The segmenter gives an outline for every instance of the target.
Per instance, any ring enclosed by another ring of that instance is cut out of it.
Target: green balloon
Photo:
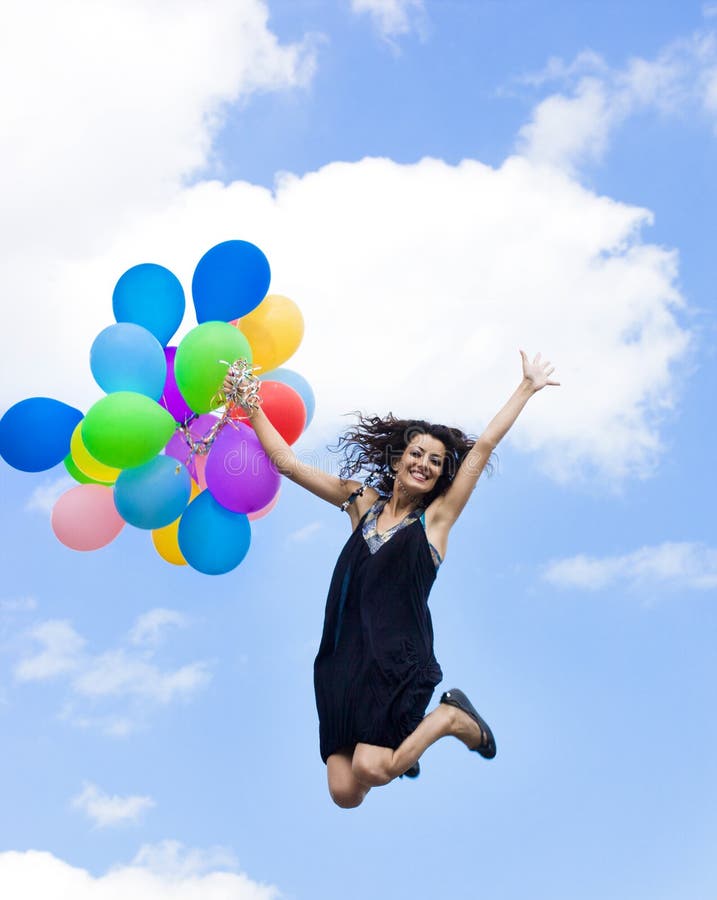
[[[78,482],[82,484],[96,484],[109,485],[112,483],[99,481],[88,476],[79,469],[70,454],[68,454],[63,461],[65,467],[70,476]]]
[[[119,391],[107,395],[92,406],[82,422],[81,435],[85,447],[94,458],[107,465],[122,469],[135,467],[149,461],[162,450],[175,431],[176,423],[170,413],[149,397],[133,392]]]
[[[203,323],[190,331],[179,344],[174,363],[174,371],[177,384],[188,405],[197,413],[206,413],[219,404],[213,401],[221,387],[227,372],[227,365],[241,358],[252,361],[252,353],[248,340],[238,328],[225,322],[213,321]]]

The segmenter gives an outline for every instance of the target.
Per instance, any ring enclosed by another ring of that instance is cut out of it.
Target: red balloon
[[[267,380],[262,382],[261,389],[262,407],[267,417],[288,444],[293,444],[300,436],[304,429],[306,421],[306,409],[300,394],[288,385],[280,382]]]

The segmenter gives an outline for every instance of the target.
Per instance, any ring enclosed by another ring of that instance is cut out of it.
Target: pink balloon
[[[184,422],[194,414],[186,402],[177,385],[174,373],[174,364],[177,348],[168,346],[164,350],[167,369],[166,379],[161,398],[158,402],[180,423]]]
[[[220,504],[233,512],[248,513],[256,512],[267,506],[279,490],[280,476],[266,455],[253,429],[241,423],[237,429],[228,423],[217,437],[207,458],[206,473],[207,488]]]
[[[54,506],[51,517],[51,525],[56,536],[61,543],[74,550],[83,551],[96,550],[110,543],[120,532],[126,523],[115,509],[112,487],[89,483],[71,488],[58,499]]]
[[[190,473],[197,484],[200,490],[205,490],[207,487],[206,476],[205,472],[208,458],[205,454],[204,456],[195,456],[194,461],[195,474]]]
[[[277,492],[273,499],[263,508],[255,512],[251,512],[247,514],[249,521],[255,521],[262,518],[274,509],[279,499],[280,491]]]

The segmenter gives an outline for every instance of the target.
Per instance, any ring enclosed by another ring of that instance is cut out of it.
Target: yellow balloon
[[[89,478],[104,484],[113,484],[120,473],[121,469],[108,466],[95,459],[86,448],[81,438],[81,429],[82,421],[75,428],[71,437],[70,450],[71,457],[78,469]]]
[[[173,522],[166,526],[152,531],[152,537],[153,543],[157,552],[163,559],[172,564],[180,566],[187,564],[179,548],[178,541],[178,532],[180,517]]]
[[[259,374],[263,374],[280,366],[293,355],[302,340],[304,329],[303,317],[297,305],[284,295],[267,295],[251,313],[235,322],[249,342],[252,349],[253,364],[260,367]]]

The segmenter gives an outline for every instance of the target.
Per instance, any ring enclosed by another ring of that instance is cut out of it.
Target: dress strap
[[[427,543],[435,566],[437,570],[443,561],[441,556],[433,544],[426,537]],[[425,533],[426,526],[425,519],[425,510],[424,509],[419,517]]]

